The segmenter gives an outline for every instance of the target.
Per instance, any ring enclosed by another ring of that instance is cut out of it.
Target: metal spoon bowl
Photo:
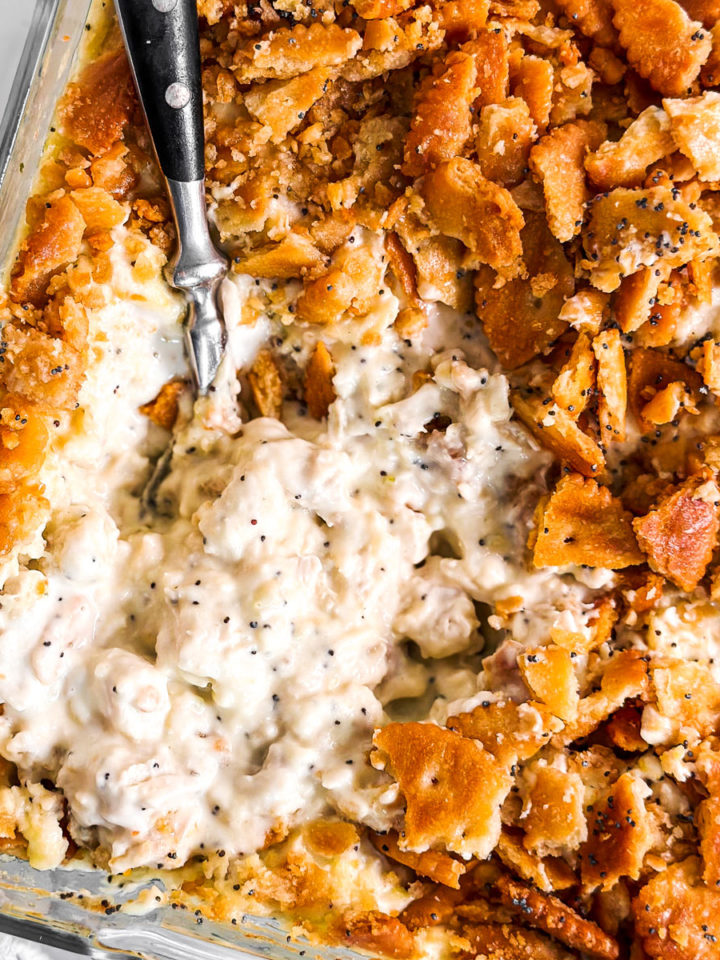
[[[129,60],[160,169],[166,184],[177,233],[177,248],[164,271],[169,284],[185,293],[188,306],[184,324],[186,351],[196,394],[203,395],[207,393],[218,371],[226,345],[226,331],[218,296],[219,286],[228,269],[227,259],[213,243],[209,230],[205,197],[203,105],[197,10],[196,0],[114,0]],[[156,509],[156,492],[171,464],[173,441],[157,461],[141,497],[143,513]]]

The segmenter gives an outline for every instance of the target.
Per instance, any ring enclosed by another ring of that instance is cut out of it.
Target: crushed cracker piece
[[[617,40],[617,35],[612,23],[612,6],[609,0],[560,0],[559,6],[584,35],[602,47],[615,47]]]
[[[606,662],[602,676],[600,690],[582,698],[579,705],[578,719],[553,737],[553,746],[564,746],[588,735],[607,719],[628,700],[646,696],[648,688],[648,672],[646,663],[640,650],[624,650],[616,653]]]
[[[416,853],[400,849],[398,842],[398,835],[396,831],[390,831],[386,834],[370,833],[370,840],[377,849],[390,859],[409,867],[421,876],[454,889],[460,889],[460,879],[468,868],[464,863],[443,853],[430,850],[420,853]]]
[[[421,188],[427,211],[432,223],[439,232],[462,241],[468,249],[472,265],[487,264],[509,278],[518,275],[522,250],[520,232],[524,224],[523,215],[506,189],[486,179],[482,174],[479,165],[465,158],[454,157],[426,175]]]
[[[658,264],[666,269],[682,266],[692,260],[717,256],[720,246],[709,216],[696,205],[691,206],[665,186],[641,190],[617,188],[609,193],[598,195],[589,206],[590,214],[583,235],[585,256],[581,266],[589,271],[592,283],[601,290],[611,292],[618,287],[622,278],[634,273],[642,267]]]
[[[711,339],[703,341],[702,348],[702,356],[697,365],[697,369],[701,374],[706,385],[711,392],[716,395],[720,395],[720,343]]]
[[[12,494],[0,493],[0,558],[5,559],[9,557],[13,550],[41,532],[50,515],[50,504],[43,495],[44,491],[40,484],[13,484]]]
[[[681,5],[692,19],[702,22],[705,27],[709,29],[713,27],[720,18],[720,5],[717,0],[681,0]]]
[[[137,182],[138,178],[136,173],[128,163],[129,148],[123,143],[117,142],[112,145],[108,151],[92,160],[89,167],[93,185],[101,188],[112,194],[117,199],[124,199]]]
[[[479,165],[484,176],[507,188],[522,181],[527,168],[531,145],[536,140],[536,129],[525,101],[517,97],[511,97],[499,103],[483,106],[475,139],[475,145]]]
[[[283,395],[283,385],[279,369],[269,349],[262,349],[258,353],[247,375],[255,403],[261,416],[279,418],[282,409]]]
[[[713,91],[706,91],[699,97],[680,99],[665,99],[663,105],[670,119],[672,135],[682,153],[692,161],[700,180],[709,181],[720,181],[720,93]]]
[[[577,419],[589,402],[595,388],[595,359],[589,334],[581,331],[576,339],[569,356],[552,385],[551,394],[556,403]]]
[[[606,725],[605,732],[612,743],[621,750],[628,752],[636,752],[645,751],[648,746],[641,733],[642,721],[642,711],[640,707],[635,705],[626,705],[615,712]]]
[[[645,855],[653,844],[654,836],[644,800],[651,792],[640,777],[629,772],[622,775],[588,811],[588,837],[579,854],[583,885],[588,890],[601,889],[609,891],[622,876],[637,880],[640,876]]]
[[[471,106],[477,93],[477,70],[475,56],[456,50],[447,57],[444,72],[431,83],[419,96],[412,119],[410,131],[405,144],[403,171],[408,176],[418,176],[461,153],[472,132],[472,121]]]
[[[232,267],[234,272],[250,275],[254,277],[273,279],[300,278],[321,267],[327,262],[325,257],[309,237],[298,231],[292,231],[278,242],[265,245],[243,256],[235,256]]]
[[[570,122],[589,115],[592,111],[593,97],[592,90],[596,75],[581,59],[562,66],[556,71],[550,120],[551,125],[556,126]],[[605,136],[604,120],[592,121],[601,125],[603,132],[597,139],[596,146]]]
[[[612,0],[615,11],[613,22],[619,33],[620,44],[625,48],[628,61],[640,75],[648,80],[654,89],[666,96],[683,96],[696,79],[711,50],[710,36],[698,21],[692,20],[676,0]]]
[[[463,736],[480,741],[484,749],[495,756],[500,763],[511,765],[519,760],[526,761],[548,743],[551,735],[562,729],[562,723],[543,703],[531,702],[517,704],[510,700],[492,700],[488,699],[470,712],[450,717],[446,726]]]
[[[695,406],[692,397],[688,392],[683,382],[672,382],[659,390],[647,403],[643,408],[641,416],[643,420],[656,425],[665,424],[675,420],[681,409],[695,415],[699,412]]]
[[[594,609],[589,613],[586,628],[579,630],[568,630],[557,624],[551,628],[550,638],[553,643],[562,646],[575,653],[583,652],[587,653],[599,647],[605,643],[611,641],[613,628],[618,618],[618,612],[611,596],[606,596],[599,601]]]
[[[353,5],[359,15],[366,20],[370,20],[383,19],[387,17],[394,17],[406,10],[412,6],[412,0],[353,0]]]
[[[710,33],[712,46],[709,56],[702,68],[700,76],[701,86],[708,87],[716,86],[720,80],[720,22],[716,22],[710,29]]]
[[[509,69],[509,53],[507,40],[503,32],[491,27],[480,32],[477,37],[462,46],[462,50],[474,57],[476,65],[476,83],[478,90],[473,105],[474,112],[479,112],[483,106],[502,103],[508,95]]]
[[[688,279],[688,291],[692,297],[696,299],[698,303],[705,304],[710,304],[712,301],[712,292],[713,284],[712,280],[713,264],[709,261],[692,261],[687,265]]]
[[[576,954],[571,953],[555,941],[543,934],[530,929],[498,923],[481,923],[464,928],[463,932],[473,951],[468,956],[490,960],[575,960]]]
[[[489,10],[489,0],[434,0],[433,6],[437,17],[439,27],[444,31],[447,39],[451,41],[462,41],[474,38],[485,25]]]
[[[720,893],[714,888],[708,888],[702,881],[700,858],[693,856],[672,864],[665,871],[652,875],[632,903],[636,934],[646,957],[661,960],[716,960],[720,940]]]
[[[367,312],[378,294],[384,272],[384,265],[379,263],[370,250],[364,247],[347,244],[339,249],[333,257],[328,271],[315,279],[306,280],[303,291],[297,301],[297,317],[311,323],[328,324],[338,321],[346,314],[361,316]]]
[[[68,137],[97,156],[105,153],[121,138],[130,119],[135,103],[135,90],[124,49],[109,52],[88,65],[81,73],[75,82],[70,83],[59,108],[60,117],[64,131]]]
[[[374,766],[386,769],[396,779],[406,802],[404,828],[399,841],[401,849],[420,853],[438,844],[464,856],[487,857],[496,844],[500,831],[500,806],[512,784],[506,768],[476,742],[429,723],[405,723],[391,723],[375,733],[373,740],[375,752],[370,756]],[[461,779],[454,774],[459,768],[464,772]]]
[[[328,414],[329,408],[334,401],[336,396],[333,384],[333,378],[335,371],[331,355],[323,341],[318,341],[307,366],[305,377],[305,400],[311,415],[317,419],[324,419]]]
[[[90,186],[71,191],[70,196],[73,202],[79,210],[85,222],[88,231],[103,230],[109,230],[126,220],[127,210],[109,193],[100,187]]]
[[[342,942],[350,946],[374,952],[378,951],[387,956],[403,960],[412,956],[415,948],[413,935],[398,918],[374,910],[354,917],[348,915],[341,920]]]
[[[564,566],[570,564],[619,569],[643,562],[643,556],[636,543],[630,514],[626,512],[621,502],[612,496],[607,488],[577,474],[571,474],[562,478],[540,514],[537,537],[534,547],[533,560],[536,566]]]
[[[547,646],[530,648],[518,657],[518,667],[526,684],[536,699],[545,704],[551,712],[565,722],[573,721],[577,715],[578,695],[578,682],[575,674],[571,653],[563,647],[552,644]]]
[[[559,318],[567,323],[574,329],[580,332],[584,331],[593,335],[599,332],[605,318],[609,301],[609,295],[592,288],[585,288],[578,291],[566,300],[559,312]]]
[[[141,413],[163,429],[172,430],[177,418],[179,410],[179,399],[185,388],[184,380],[174,379],[164,384],[155,398],[151,401],[139,407]]]
[[[10,393],[21,395],[28,401],[35,404],[41,411],[53,414],[62,409],[74,409],[85,369],[85,357],[69,343],[61,339],[51,337],[32,327],[19,327],[9,323],[3,326],[2,333],[5,347],[3,373],[5,386]]]
[[[631,611],[640,615],[656,608],[663,596],[665,580],[660,575],[648,570],[633,570],[625,573],[620,582],[623,598]]]
[[[684,314],[689,303],[688,296],[687,271],[673,270],[667,280],[660,284],[655,304],[647,321],[640,329],[634,339],[640,347],[660,347],[668,345],[675,339]]]
[[[362,38],[355,30],[344,28],[335,23],[322,23],[315,21],[309,27],[299,24],[274,30],[262,38],[254,37],[235,52],[231,71],[239,82],[245,83],[260,79],[288,79],[318,67],[338,66],[354,56],[362,46]]]
[[[599,394],[598,407],[598,417],[602,442],[606,445],[612,441],[623,442],[626,436],[625,424],[627,404],[627,376],[624,352],[618,329],[609,329],[598,334],[593,341],[593,349],[597,362],[597,385]]]
[[[647,431],[654,428],[643,419],[643,410],[648,401],[657,393],[673,382],[684,383],[695,404],[698,398],[698,393],[702,380],[698,372],[686,364],[658,350],[637,348],[632,351],[630,362],[630,372],[628,380],[628,398],[630,407],[643,430]]]
[[[665,274],[663,270],[657,267],[644,267],[628,276],[623,277],[615,295],[614,302],[615,315],[621,330],[625,333],[630,333],[640,328],[649,318],[657,299],[658,291]]]
[[[394,18],[390,17],[383,20],[370,20],[365,27],[363,50],[353,59],[346,62],[342,69],[342,77],[352,83],[375,78],[389,71],[402,69],[420,57],[439,48],[445,36],[429,6],[422,6]]]
[[[580,231],[584,216],[585,205],[590,195],[586,184],[584,164],[586,153],[597,148],[605,134],[605,126],[595,121],[579,120],[554,129],[540,140],[530,151],[530,167],[543,186],[548,222],[551,230],[560,242],[567,242]]]
[[[359,842],[359,832],[355,825],[346,821],[324,818],[308,822],[303,829],[303,838],[306,844],[313,853],[325,857],[332,857],[340,855]],[[279,836],[274,843],[283,841],[288,833],[286,825],[282,824],[271,831]],[[266,841],[266,846],[271,846]]]
[[[606,141],[586,157],[585,164],[589,179],[599,190],[609,190],[616,187],[634,187],[642,184],[648,167],[653,163],[673,152],[676,148],[669,117],[664,110],[656,106],[649,106],[634,120],[617,141]]]
[[[497,881],[497,888],[501,901],[506,905],[520,910],[523,922],[546,932],[564,944],[585,954],[605,960],[615,960],[619,955],[619,947],[616,941],[603,932],[597,924],[582,917],[557,898],[540,892],[505,875],[501,875]]]
[[[463,267],[464,248],[462,243],[454,238],[437,235],[421,222],[418,216],[407,210],[403,211],[394,222],[394,228],[405,249],[412,257],[415,267],[416,294],[423,300],[430,302],[440,301],[462,312],[469,310],[472,300],[472,274]],[[389,253],[392,267],[395,253],[392,249]],[[420,307],[425,314],[425,305]],[[389,240],[394,234],[387,234]],[[390,239],[391,246],[394,241]]]
[[[529,852],[522,843],[522,834],[505,826],[502,831],[495,851],[500,860],[515,873],[523,879],[529,881],[544,892],[560,891],[575,885],[577,881],[575,875],[565,860],[558,857],[540,857]]]
[[[522,99],[527,103],[531,117],[539,130],[544,131],[548,125],[552,106],[554,86],[554,73],[552,65],[549,61],[533,55],[525,55],[515,67],[511,74],[511,90],[513,95]]]
[[[720,688],[707,664],[675,658],[657,661],[651,665],[651,680],[656,702],[654,708],[665,721],[665,743],[675,743],[677,737],[699,739],[714,734],[720,721]]]
[[[720,490],[709,472],[703,472],[688,479],[673,493],[661,500],[656,509],[632,522],[640,547],[647,556],[651,568],[688,592],[693,591],[704,575],[715,548],[720,527]]]
[[[46,417],[22,397],[9,395],[0,396],[0,494],[12,494],[26,481],[33,481],[45,458],[50,439]]]
[[[250,114],[267,128],[272,142],[280,143],[286,135],[300,125],[315,102],[326,92],[331,76],[331,67],[315,67],[307,72],[286,80],[273,80],[254,84],[243,96],[243,102]]]
[[[525,831],[524,844],[529,851],[540,856],[560,856],[572,854],[587,837],[587,830],[584,809],[585,790],[581,776],[576,772],[562,770],[541,761],[531,765],[529,772],[529,785],[525,794],[520,823]]]
[[[698,750],[697,769],[699,778],[710,795],[698,805],[697,824],[700,838],[699,849],[703,864],[703,880],[710,887],[720,888],[720,767],[718,763],[717,740],[713,737],[703,742]]]
[[[562,247],[550,232],[543,217],[537,214],[527,214],[525,227],[521,231],[523,258],[529,277],[513,279],[498,287],[490,270],[480,270],[476,275],[476,309],[491,347],[506,368],[514,369],[538,354],[546,351],[567,327],[567,321],[560,316],[564,299],[574,291],[574,283],[571,267]],[[556,280],[539,299],[533,289],[532,280],[540,275],[551,276]]]
[[[53,274],[78,257],[86,225],[80,211],[69,196],[62,195],[47,203],[42,219],[31,231],[23,243],[18,258],[18,272],[13,276],[10,292],[13,299],[39,304],[44,301],[49,280]]]
[[[564,409],[554,404],[546,404],[542,398],[535,395],[525,396],[515,390],[511,395],[512,406],[517,416],[541,444],[579,473],[587,477],[598,476],[602,473],[605,463],[603,452],[594,439],[582,431],[578,425]]]
[[[609,86],[613,86],[621,81],[626,72],[626,64],[613,51],[605,47],[594,46],[588,58],[588,64],[591,69],[596,72],[603,83]]]

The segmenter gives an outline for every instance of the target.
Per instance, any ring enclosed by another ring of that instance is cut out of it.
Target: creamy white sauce
[[[173,468],[158,496],[169,516],[141,518],[136,494],[166,436],[136,410],[183,368],[179,301],[159,280],[137,287],[117,252],[116,288],[110,306],[91,312],[93,360],[75,423],[61,452],[46,465],[43,476],[54,511],[42,560],[7,580],[0,610],[0,748],[28,781],[49,776],[65,793],[76,838],[108,846],[114,871],[141,864],[175,865],[200,848],[249,853],[263,846],[268,831],[333,809],[376,827],[388,826],[397,794],[365,761],[373,730],[393,711],[441,719],[449,701],[469,700],[489,682],[480,662],[487,603],[520,596],[521,610],[509,618],[504,646],[492,658],[493,676],[521,689],[512,651],[545,638],[557,618],[580,627],[587,608],[584,585],[551,571],[527,571],[522,555],[547,456],[511,418],[506,380],[486,368],[488,356],[473,322],[439,306],[425,335],[409,345],[391,327],[399,301],[386,289],[366,317],[319,329],[295,326],[288,312],[247,321],[248,300],[265,292],[245,276],[228,280],[223,296],[229,331],[229,351],[214,393],[187,412],[175,435]],[[271,335],[286,355],[305,360],[320,334],[332,343],[337,397],[326,425],[313,421],[299,403],[286,402],[283,420],[246,419],[238,375]],[[452,421],[444,432],[427,432],[425,425],[440,413]],[[412,373],[431,368],[434,379],[412,390]],[[373,346],[359,346],[364,329],[380,334]],[[358,235],[381,255],[378,241]]]

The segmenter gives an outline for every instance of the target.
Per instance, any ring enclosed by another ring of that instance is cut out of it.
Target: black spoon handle
[[[184,182],[201,180],[204,176],[204,143],[203,108],[197,10],[196,0],[114,0],[133,73],[162,172],[170,180]]]

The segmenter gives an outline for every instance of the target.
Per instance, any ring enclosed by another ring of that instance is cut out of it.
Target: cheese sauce
[[[507,381],[492,370],[474,320],[438,306],[426,332],[411,343],[398,338],[392,325],[400,304],[390,290],[380,290],[367,317],[316,330],[294,325],[287,307],[295,290],[233,276],[222,291],[231,341],[215,391],[180,413],[171,472],[158,491],[159,515],[143,517],[137,494],[168,436],[137,411],[170,378],[185,371],[181,340],[181,304],[158,277],[151,284],[135,282],[122,254],[123,228],[117,228],[113,287],[107,306],[91,312],[92,366],[63,448],[48,462],[43,477],[53,509],[44,556],[7,574],[0,615],[0,743],[25,778],[51,778],[65,792],[75,838],[109,848],[112,871],[140,865],[175,865],[201,849],[247,854],[264,846],[268,833],[334,810],[379,829],[389,825],[397,797],[366,760],[373,730],[389,715],[443,717],[449,701],[469,701],[495,677],[509,692],[518,681],[514,655],[519,646],[540,640],[557,619],[579,630],[589,609],[583,585],[548,570],[527,572],[522,559],[531,515],[549,459],[510,417]],[[304,363],[320,332],[333,347],[336,398],[327,423],[318,423],[298,402],[286,402],[282,422],[266,418],[248,420],[238,375],[268,338],[281,356]],[[511,597],[513,612],[502,625],[487,617],[487,605]],[[383,255],[378,240],[358,230],[352,239]],[[360,346],[366,331],[373,331],[372,345]]]

